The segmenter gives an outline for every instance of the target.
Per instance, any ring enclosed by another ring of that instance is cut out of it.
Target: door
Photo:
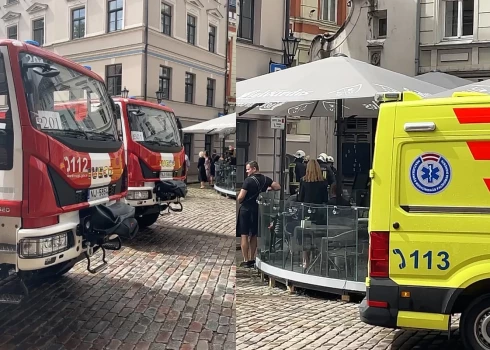
[[[0,264],[5,263],[16,264],[16,254],[11,253],[16,251],[17,233],[18,229],[21,225],[21,213],[23,193],[23,169],[22,165],[23,159],[21,129],[14,84],[13,74],[11,68],[11,63],[7,48],[1,45],[0,50],[0,163],[0,186],[2,190],[0,192],[0,216],[2,216],[2,224],[0,228]],[[16,59],[11,60],[17,64]]]
[[[392,189],[390,247],[390,278],[401,284],[461,288],[476,276],[489,278],[490,274],[488,267],[490,263],[490,134],[490,99],[466,99],[465,105],[438,104],[431,106],[414,105],[397,111],[395,126],[395,140],[393,146]],[[404,131],[415,127],[426,129],[423,131]]]

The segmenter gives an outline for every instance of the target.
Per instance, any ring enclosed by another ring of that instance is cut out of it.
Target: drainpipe
[[[226,20],[225,53],[225,74],[224,97],[224,114],[227,115],[228,113],[228,102],[227,100],[228,96],[227,92],[229,85],[229,76],[232,76],[231,75],[228,68],[228,60],[230,59],[229,54],[229,44],[230,46],[229,37],[229,2],[228,0],[225,6],[226,12]],[[231,69],[231,65],[230,63],[230,67]]]
[[[144,23],[145,27],[144,42],[144,60],[143,64],[144,86],[144,98],[145,102],[147,100],[148,88],[147,89],[148,81],[148,49],[149,27],[149,0],[144,0],[144,12],[145,18]]]
[[[284,130],[281,130],[280,156],[280,176],[279,174],[281,188],[280,195],[280,199],[283,200],[285,199],[286,183],[286,166],[287,136],[287,115],[284,116],[285,123]],[[290,24],[290,0],[285,0],[285,19],[284,38],[288,38],[289,34]],[[288,65],[288,58],[285,49],[284,52],[284,63]],[[274,138],[274,144],[276,141]]]
[[[421,19],[420,21],[421,11],[421,1],[417,0],[416,19],[416,27],[415,54],[415,75],[416,77],[419,73],[420,61],[420,25]]]

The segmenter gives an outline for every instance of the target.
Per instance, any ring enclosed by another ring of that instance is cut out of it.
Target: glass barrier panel
[[[215,163],[215,176],[216,174],[215,182],[216,186],[220,187],[220,188],[232,191],[236,191],[236,166],[230,164],[223,161],[219,161]]]
[[[368,209],[359,207],[343,207],[311,204],[285,200],[281,202],[278,198],[278,193],[266,193],[259,197],[260,214],[259,257],[263,262],[279,268],[300,273],[345,280],[363,282],[367,275],[368,252],[369,238],[367,227],[368,221]]]

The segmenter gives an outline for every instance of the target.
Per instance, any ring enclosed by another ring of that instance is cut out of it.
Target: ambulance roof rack
[[[38,47],[40,47],[40,46],[39,42],[32,40],[25,40],[25,43],[28,44]]]

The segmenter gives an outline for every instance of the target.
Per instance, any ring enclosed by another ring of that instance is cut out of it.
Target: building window
[[[460,38],[466,36],[473,36],[474,18],[474,0],[445,0],[445,28],[444,32],[446,38]]]
[[[197,44],[196,43],[196,21],[197,21],[196,17],[193,16],[188,14],[187,17],[187,42],[193,45]]]
[[[183,140],[183,144],[185,152],[189,158],[190,161],[192,159],[191,155],[192,149],[192,134],[184,134]]]
[[[215,86],[216,81],[213,79],[208,78],[207,81],[207,93],[206,106],[210,107],[214,107]]]
[[[253,41],[254,25],[254,0],[241,0],[240,3],[239,25],[238,32],[238,37],[247,40]]]
[[[336,22],[337,2],[337,0],[322,0],[322,9],[321,7],[322,15],[321,19],[332,22]]]
[[[18,26],[16,25],[14,25],[7,28],[7,38],[13,40],[18,40]]]
[[[159,90],[164,92],[163,98],[168,100],[170,99],[171,73],[171,68],[163,66],[160,66],[159,85]]]
[[[215,26],[211,25],[209,25],[209,29],[208,40],[209,42],[208,47],[209,51],[214,53],[216,49],[215,44],[216,46],[216,32],[217,28]]]
[[[72,39],[84,38],[85,34],[85,8],[80,8],[72,10]]]
[[[191,73],[186,72],[185,75],[185,102],[188,103],[194,103],[194,93],[195,75]]]
[[[123,0],[109,0],[108,3],[108,32],[118,31],[123,29]]]
[[[44,45],[44,35],[45,37],[44,28],[44,19],[33,20],[33,40],[39,43],[41,46]]]
[[[376,11],[373,16],[373,26],[374,24],[373,33],[373,38],[376,39],[381,39],[386,38],[387,34],[387,10],[379,10],[381,11]]]
[[[171,36],[172,20],[172,8],[170,5],[163,3],[162,6],[161,17],[162,33]]]
[[[106,65],[106,83],[108,91],[111,96],[117,96],[121,95],[122,88],[122,64],[116,64],[112,65]]]
[[[212,135],[205,135],[205,151],[207,151],[210,157],[212,154]]]

